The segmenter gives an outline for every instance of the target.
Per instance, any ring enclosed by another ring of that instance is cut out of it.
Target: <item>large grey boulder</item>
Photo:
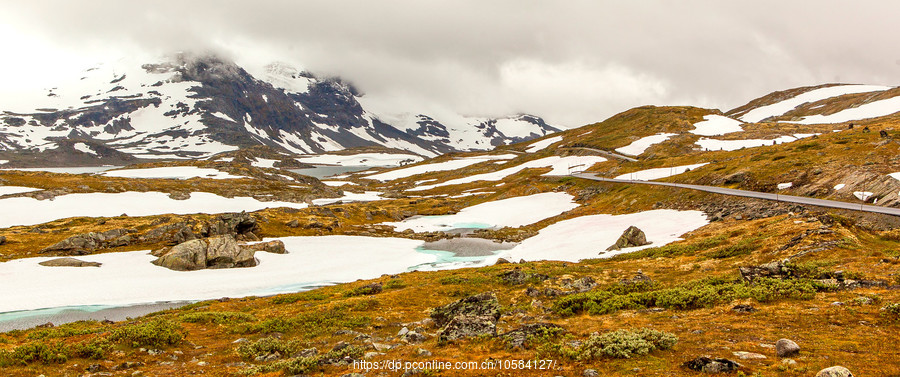
[[[647,245],[651,243],[646,240],[646,236],[644,232],[635,226],[629,226],[623,233],[615,243],[606,249],[606,251],[619,250],[626,248]]]
[[[814,377],[853,377],[854,375],[846,368],[842,366],[831,366],[833,367],[826,368],[818,372]]]
[[[254,249],[244,246],[238,245],[233,236],[226,235],[201,239],[191,240],[169,248],[153,252],[160,257],[153,261],[154,264],[174,270],[181,271],[187,271],[203,269],[246,267],[252,267],[257,265]]]
[[[67,257],[63,258],[59,258],[53,259],[38,263],[39,265],[51,267],[100,267],[102,263],[96,262],[89,262],[80,260],[74,258]]]
[[[793,341],[788,339],[781,339],[776,342],[775,348],[777,356],[782,358],[795,356],[799,353],[800,349],[799,345]]]

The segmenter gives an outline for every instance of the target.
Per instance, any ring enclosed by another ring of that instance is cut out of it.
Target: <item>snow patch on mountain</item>
[[[732,151],[744,148],[749,148],[786,143],[795,141],[804,138],[813,136],[817,134],[796,134],[792,136],[783,136],[773,139],[753,139],[731,140],[725,140],[705,138],[700,138],[695,144],[708,151],[715,151],[719,150],[726,151]]]
[[[698,164],[648,169],[620,175],[615,177],[615,179],[623,180],[642,181],[649,181],[674,176],[703,166],[709,163],[700,163]]]
[[[586,170],[595,164],[606,160],[605,158],[596,156],[568,156],[564,157],[556,156],[552,156],[530,161],[525,163],[512,167],[493,172],[474,175],[456,179],[449,180],[445,182],[429,185],[415,187],[406,191],[420,191],[429,190],[438,187],[470,183],[478,181],[498,181],[529,168],[551,168],[551,171],[542,175],[547,176],[554,176],[567,175],[574,169],[582,171]]]
[[[659,133],[661,134],[652,135],[638,139],[626,146],[614,149],[618,152],[626,155],[637,156],[645,152],[650,146],[663,142],[676,135],[675,133]]]
[[[849,94],[883,91],[891,89],[894,87],[870,85],[839,85],[816,89],[776,103],[760,107],[749,111],[739,118],[746,123],[754,123],[770,117],[782,115],[792,110],[805,103],[815,102],[826,99]],[[829,122],[816,122],[819,123],[831,123]]]
[[[562,136],[556,136],[548,138],[533,143],[524,150],[529,153],[534,153],[541,150],[545,149],[551,145],[555,143],[563,140]]]
[[[879,117],[889,115],[900,112],[900,96],[863,104],[857,107],[845,109],[829,115],[814,115],[805,117],[798,121],[787,123],[808,124],[832,124]]]
[[[743,131],[742,122],[735,120],[731,118],[719,115],[712,114],[704,116],[705,120],[694,124],[695,129],[688,132],[698,135],[705,136],[717,136],[735,132],[739,132]]]

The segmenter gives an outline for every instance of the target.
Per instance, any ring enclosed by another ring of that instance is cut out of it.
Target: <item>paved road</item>
[[[845,202],[812,198],[751,191],[711,186],[651,181],[637,181],[614,179],[599,177],[591,173],[578,173],[571,176],[586,179],[604,182],[644,184],[675,187],[728,195],[754,198],[825,207],[845,209],[877,213],[900,216],[900,208],[884,207],[872,205],[860,204],[856,204]]]

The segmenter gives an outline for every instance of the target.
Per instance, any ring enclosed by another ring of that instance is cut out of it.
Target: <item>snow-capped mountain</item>
[[[73,81],[33,94],[0,99],[0,151],[30,154],[73,154],[85,158],[109,156],[118,153],[117,158],[202,158],[216,153],[257,145],[264,145],[296,154],[318,153],[364,146],[382,146],[430,156],[452,151],[484,149],[543,136],[558,130],[537,117],[525,115],[499,119],[468,118],[452,115],[445,121],[425,115],[393,117],[396,122],[390,123],[367,111],[357,99],[362,96],[352,85],[337,78],[321,78],[285,64],[271,64],[252,74],[234,63],[215,56],[180,54],[158,63],[144,64],[123,61],[90,69]]]

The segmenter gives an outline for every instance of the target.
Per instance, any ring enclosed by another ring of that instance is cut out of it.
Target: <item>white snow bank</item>
[[[871,192],[859,191],[855,191],[857,192],[853,192],[853,195],[859,199],[863,201],[865,201],[874,194]]]
[[[888,174],[889,176],[898,180],[900,180],[900,172],[898,172],[894,173]]]
[[[251,211],[279,207],[306,208],[308,204],[285,202],[262,202],[250,197],[240,197],[228,198],[209,193],[201,192],[192,193],[188,200],[176,200],[161,192],[124,192],[122,193],[95,193],[73,194],[58,196],[51,200],[39,200],[28,197],[20,197],[0,199],[0,213],[15,214],[14,216],[0,216],[0,227],[8,227],[16,225],[35,225],[63,218],[82,216],[91,217],[112,217],[127,214],[131,216],[145,216],[169,214],[213,213]]]
[[[354,184],[353,182],[345,181],[320,181],[324,184],[330,186],[337,187],[350,184]]]
[[[302,156],[295,158],[303,163],[314,164],[324,164],[346,166],[398,166],[403,162],[416,162],[424,160],[421,156],[409,154],[370,153],[369,153],[361,153],[363,154],[345,155],[341,155],[327,154]]]
[[[376,278],[382,275],[405,272],[409,267],[435,261],[436,257],[415,251],[423,241],[393,238],[341,236],[281,238],[289,254],[255,253],[260,262],[257,267],[179,272],[150,264],[155,258],[144,251],[111,253],[78,257],[83,260],[103,263],[101,267],[44,267],[37,263],[53,258],[29,258],[0,263],[0,276],[5,292],[0,297],[0,312],[67,306],[94,305],[118,306],[166,301],[198,300],[293,292],[305,286]]]
[[[527,239],[513,249],[499,255],[509,260],[524,259],[528,261],[547,260],[554,260],[576,262],[583,259],[606,257],[652,247],[662,246],[679,239],[680,235],[708,224],[706,216],[699,211],[653,210],[643,212],[621,215],[598,215],[584,216],[558,222],[539,231],[538,235]],[[650,245],[623,249],[618,251],[605,252],[606,248],[614,244],[621,235],[629,226],[636,226],[644,232]]]
[[[39,191],[43,189],[36,188],[17,186],[0,186],[0,196],[4,195],[8,195],[28,192]]]
[[[840,190],[846,186],[846,184],[840,183],[842,184],[838,184],[834,186],[834,190]]]
[[[750,123],[758,122],[769,117],[782,115],[805,103],[815,102],[829,98],[835,97],[848,94],[882,91],[892,89],[892,87],[885,86],[865,85],[842,85],[817,89],[803,93],[795,97],[776,103],[761,107],[751,110],[739,118],[743,121]],[[829,123],[827,122],[815,122],[818,123]]]
[[[479,181],[497,181],[528,168],[542,168],[549,167],[553,169],[543,176],[562,175],[567,175],[572,171],[582,171],[587,169],[596,163],[606,161],[606,158],[595,156],[569,156],[565,157],[551,156],[535,160],[529,161],[525,163],[512,167],[493,172],[480,174],[451,180],[440,183],[412,188],[406,191],[417,191],[428,190],[437,187],[468,183]]]
[[[508,160],[519,156],[515,154],[499,154],[497,155],[479,155],[463,157],[459,157],[462,159],[489,160]]]
[[[517,227],[534,223],[578,207],[571,195],[564,193],[542,193],[533,195],[517,197],[488,202],[465,208],[455,214],[440,216],[425,216],[412,218],[399,222],[388,222],[382,224],[393,226],[398,232],[410,229],[416,232],[445,231],[460,228],[470,228]]]
[[[381,173],[368,176],[365,178],[383,181],[388,181],[431,172],[446,171],[459,169],[479,163],[497,159],[486,156],[483,158],[469,157],[465,158],[408,167]]]
[[[255,160],[251,162],[251,165],[255,167],[270,168],[274,168],[274,163],[280,161],[274,159],[256,158]]]
[[[705,120],[694,124],[695,129],[688,132],[698,135],[705,136],[713,136],[722,135],[735,132],[741,132],[744,130],[741,126],[743,123],[728,117],[713,114],[704,116]]]
[[[678,134],[670,133],[662,133],[645,137],[638,139],[626,146],[614,149],[618,152],[627,155],[637,156],[645,152],[645,150],[651,146],[662,142]]]
[[[854,108],[849,108],[830,115],[814,115],[805,117],[799,121],[788,123],[809,124],[827,124],[840,123],[857,120],[880,117],[900,112],[900,96],[894,97],[861,105]]]
[[[792,187],[792,182],[788,182],[786,183],[781,183],[777,184],[777,189],[781,190],[782,189],[786,189]]]
[[[83,153],[91,154],[94,155],[98,155],[91,147],[84,143],[75,143],[73,146],[74,149]]]
[[[684,172],[698,168],[709,163],[699,163],[701,164],[696,164],[681,166],[648,169],[616,176],[615,179],[626,180],[646,181],[664,178],[684,173]]]
[[[810,137],[818,134],[796,134],[792,136],[783,136],[773,139],[755,139],[733,140],[725,140],[704,138],[700,138],[695,144],[706,150],[713,151],[721,150],[726,151],[732,151],[744,148],[750,148],[771,145],[786,143],[796,141],[802,138]]]
[[[202,168],[194,166],[176,166],[174,167],[166,167],[116,170],[106,171],[100,174],[111,177],[136,178],[144,178],[149,179],[154,178],[177,179],[203,178],[216,179],[238,179],[247,177],[234,175],[211,168]]]
[[[0,165],[6,164],[10,161],[8,160],[0,160]]]
[[[361,202],[381,200],[384,198],[380,197],[381,192],[373,191],[366,191],[363,193],[354,193],[345,191],[343,197],[335,198],[325,198],[312,200],[313,205],[325,205],[339,202]]]
[[[552,144],[563,140],[562,136],[556,136],[537,141],[528,146],[525,150],[526,152],[533,153],[547,148]]]

